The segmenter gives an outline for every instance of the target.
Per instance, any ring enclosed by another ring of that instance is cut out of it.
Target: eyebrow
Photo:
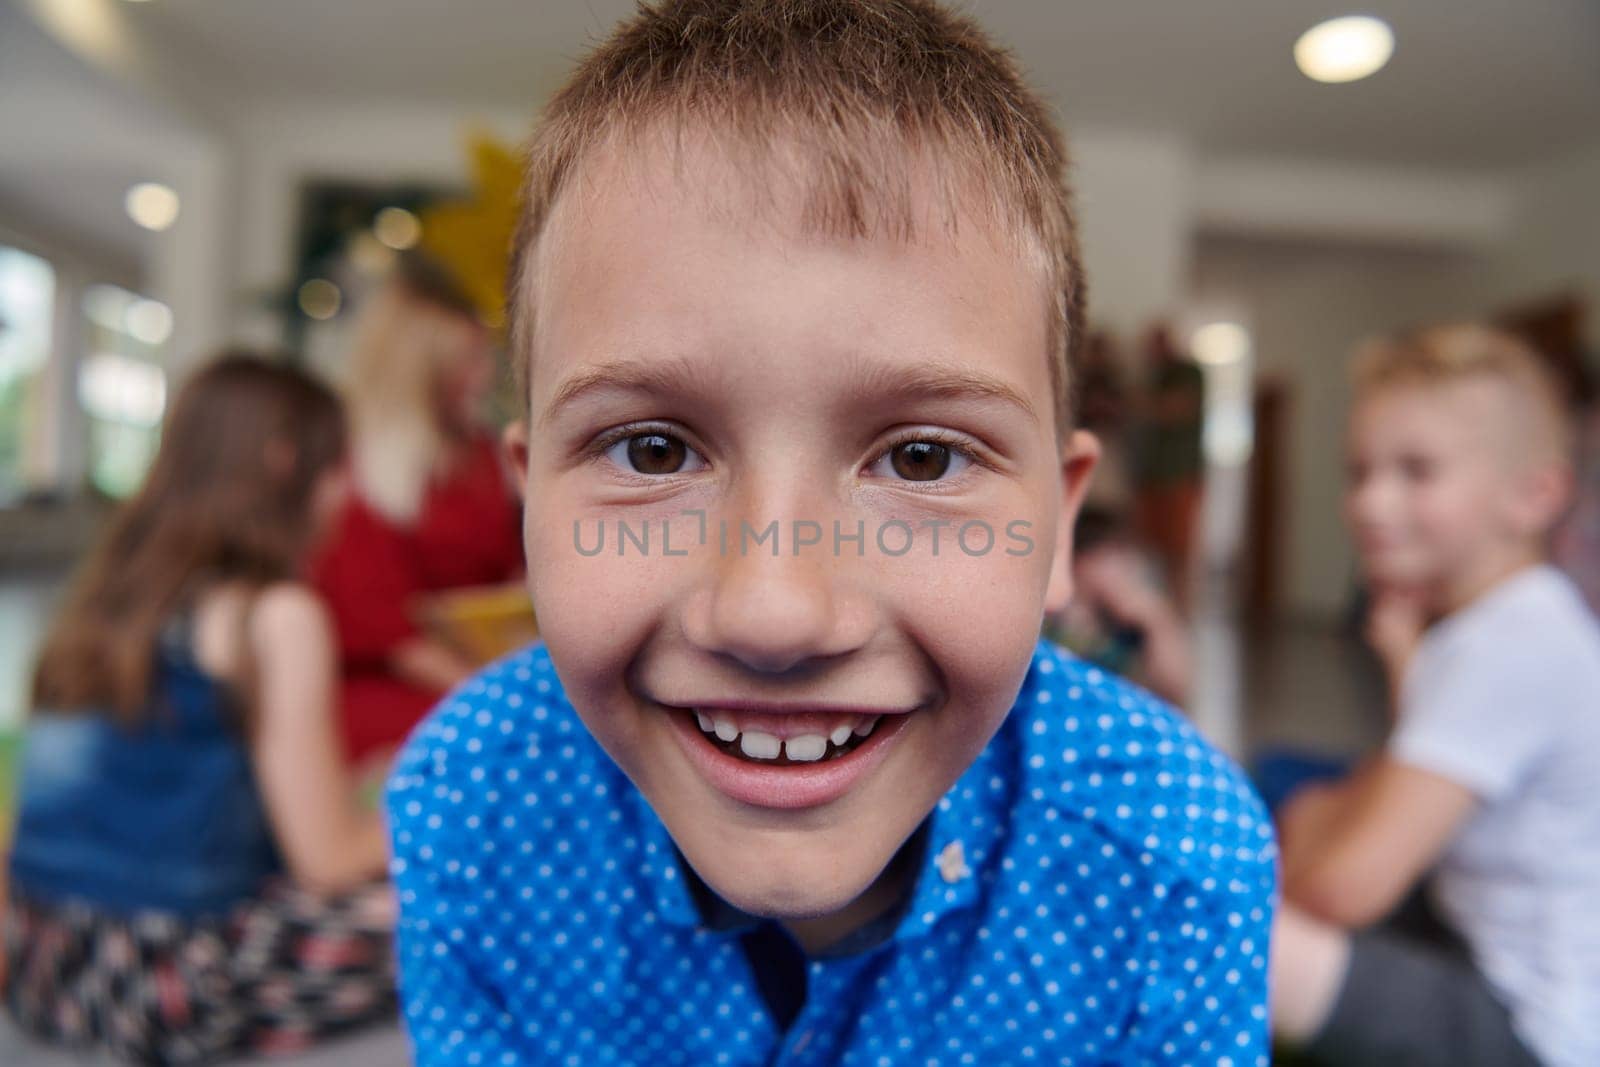
[[[977,400],[1000,403],[1016,408],[1037,425],[1038,414],[1025,395],[1000,378],[952,366],[931,363],[908,368],[874,366],[864,371],[857,380],[857,392],[874,399],[909,400]],[[643,360],[628,358],[610,360],[574,374],[560,386],[539,417],[540,425],[547,423],[562,408],[591,393],[606,391],[649,393],[682,393],[705,383],[705,368],[679,356],[665,359]]]
[[[706,384],[704,368],[681,356],[661,359],[644,360],[633,358],[621,358],[607,361],[574,374],[563,383],[540,415],[539,422],[542,426],[553,418],[560,409],[589,394],[606,391],[650,393],[680,393]]]

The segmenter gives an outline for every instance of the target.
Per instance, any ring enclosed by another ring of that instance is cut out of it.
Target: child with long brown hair
[[[27,1032],[52,1041],[95,1046],[139,1062],[188,1063],[237,1052],[297,1048],[322,1035],[393,1014],[392,891],[381,882],[388,856],[381,815],[361,807],[341,759],[334,715],[335,651],[326,611],[297,575],[343,493],[346,446],[343,412],[334,394],[297,371],[242,353],[230,353],[197,372],[177,397],[148,479],[91,552],[44,646],[35,677],[34,710],[23,755],[5,927],[8,1012]]]

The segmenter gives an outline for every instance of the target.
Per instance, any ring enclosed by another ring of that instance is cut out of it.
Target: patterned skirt
[[[315,895],[278,880],[225,917],[189,921],[160,911],[113,917],[78,904],[51,905],[19,899],[14,889],[4,917],[5,999],[8,1012],[22,1030],[44,1041],[84,1048],[98,1047],[121,1059],[142,1064],[173,1065],[207,1063],[231,1056],[299,1051],[323,1038],[377,1022],[398,1019],[393,944],[394,903],[391,889],[382,883],[337,896]]]

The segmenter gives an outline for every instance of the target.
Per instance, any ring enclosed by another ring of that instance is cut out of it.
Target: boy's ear
[[[1550,532],[1559,522],[1571,503],[1575,478],[1571,465],[1565,462],[1551,462],[1539,465],[1523,475],[1516,490],[1508,496],[1508,504],[1513,509],[1516,526],[1531,536],[1542,537]]]
[[[529,455],[527,427],[525,420],[515,420],[506,426],[502,435],[502,447],[507,460],[515,476],[516,486],[519,496],[525,496]]]
[[[1072,557],[1074,525],[1101,451],[1099,441],[1088,431],[1074,430],[1062,447],[1060,474],[1062,481],[1061,507],[1044,607],[1046,614],[1055,614],[1066,608],[1073,595]]]

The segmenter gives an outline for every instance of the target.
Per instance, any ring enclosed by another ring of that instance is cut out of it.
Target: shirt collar
[[[909,901],[887,913],[900,915],[891,937],[902,942],[928,934],[946,915],[977,904],[981,869],[999,845],[1017,790],[1025,787],[1018,777],[1017,743],[1018,709],[1029,707],[1042,680],[1041,659],[1056,659],[1055,648],[1042,638],[1037,643],[1019,695],[1001,728],[913,834],[925,834]],[[639,872],[647,882],[656,915],[667,924],[731,936],[746,931],[762,920],[727,903],[705,886],[679,852],[663,824],[636,788],[631,791],[639,810],[645,857]]]

